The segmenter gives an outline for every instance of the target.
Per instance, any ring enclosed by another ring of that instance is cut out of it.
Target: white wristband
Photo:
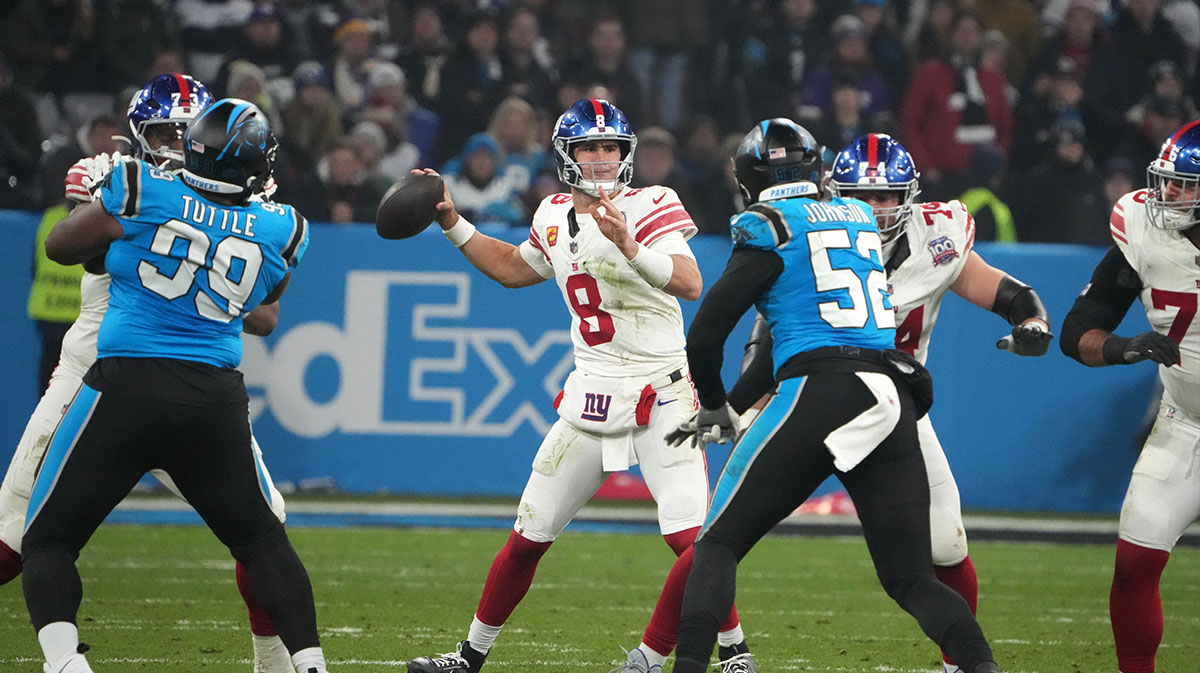
[[[638,244],[638,252],[629,262],[630,266],[650,285],[657,289],[661,289],[668,284],[673,273],[674,262],[670,255],[665,254],[654,251],[642,244]]]
[[[460,215],[458,220],[451,228],[442,230],[443,235],[457,248],[461,248],[476,232],[476,227]]]

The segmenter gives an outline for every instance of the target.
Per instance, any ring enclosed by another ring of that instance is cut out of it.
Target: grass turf
[[[464,636],[491,561],[508,531],[299,528],[289,531],[313,581],[323,645],[333,672],[402,670],[407,658],[449,650]],[[232,559],[207,530],[199,527],[103,526],[79,558],[85,596],[79,616],[81,637],[94,648],[88,655],[97,673],[133,671],[248,673],[251,650],[246,617],[235,586]],[[738,609],[761,671],[917,672],[939,670],[936,648],[878,586],[862,539],[768,537],[744,560],[739,573]],[[542,561],[534,586],[501,635],[485,670],[491,672],[608,671],[626,647],[636,646],[673,558],[658,536],[568,533]],[[1001,664],[1008,673],[1093,672],[1116,670],[1106,606],[1114,547],[976,542],[971,549],[980,577],[980,619]],[[1200,655],[1200,550],[1178,549],[1161,580],[1167,624],[1158,660],[1160,673],[1192,671]],[[28,620],[18,580],[0,589],[0,672],[40,672],[40,651]]]

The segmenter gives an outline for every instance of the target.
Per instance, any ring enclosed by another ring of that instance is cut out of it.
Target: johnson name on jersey
[[[1161,229],[1151,225],[1145,204],[1149,190],[1141,189],[1124,195],[1115,205],[1110,217],[1110,232],[1117,246],[1141,279],[1142,287],[1139,295],[1149,323],[1155,331],[1166,335],[1180,345],[1180,363],[1172,367],[1159,366],[1160,378],[1173,399],[1190,414],[1200,416],[1200,329],[1196,324],[1197,305],[1200,292],[1200,253],[1180,232]]]
[[[299,261],[308,245],[307,221],[288,205],[253,201],[244,206],[224,206],[208,200],[173,174],[130,158],[114,167],[98,193],[105,209],[123,225],[125,235],[111,244],[104,262],[111,278],[109,307],[99,331],[98,356],[159,357],[199,361],[222,367],[234,367],[240,362],[242,316],[257,306]]]
[[[682,314],[677,298],[649,285],[629,264],[617,247],[601,232],[589,213],[575,213],[571,194],[559,193],[544,198],[533,217],[529,237],[519,248],[524,260],[546,279],[555,278],[572,318],[571,330],[576,368],[584,373],[602,376],[650,376],[687,365]],[[638,242],[662,254],[693,256],[686,242],[698,229],[673,189],[657,186],[620,191],[611,201],[623,212],[629,233]]]
[[[756,305],[769,324],[773,338],[773,358],[776,370],[795,354],[826,346],[845,345],[880,350],[893,347],[895,321],[882,261],[881,240],[869,205],[856,199],[834,198],[826,203],[807,198],[792,198],[755,203],[732,219],[730,224],[734,247],[772,251],[782,259],[784,269]]]
[[[915,204],[906,224],[903,234],[907,243],[907,252],[902,247],[893,252],[893,257],[902,261],[889,264],[888,282],[896,312],[897,333],[895,347],[915,356],[923,365],[926,361],[931,332],[936,321],[944,295],[959,276],[974,245],[975,224],[965,205],[958,201]]]

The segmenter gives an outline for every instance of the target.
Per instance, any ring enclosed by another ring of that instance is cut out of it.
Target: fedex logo
[[[603,422],[607,421],[609,410],[611,406],[612,396],[607,394],[585,393],[584,407],[580,417],[584,420]]]

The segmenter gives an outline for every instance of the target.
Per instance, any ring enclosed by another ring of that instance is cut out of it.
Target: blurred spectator
[[[387,149],[387,141],[386,136],[378,124],[370,121],[362,121],[352,128],[344,141],[355,150],[363,167],[363,176],[362,183],[366,192],[378,192],[381,196],[399,178],[409,174],[410,169],[416,167],[414,163],[401,172],[393,173],[384,172],[381,163]],[[417,158],[414,150],[409,156],[410,160]]]
[[[1134,167],[1129,160],[1121,157],[1114,157],[1105,162],[1101,170],[1101,176],[1103,180],[1102,189],[1104,195],[1106,212],[1110,212],[1120,198],[1135,189],[1134,175],[1140,171],[1135,171]]]
[[[1195,0],[1163,0],[1162,7],[1162,14],[1175,29],[1185,46],[1186,52],[1183,56],[1183,63],[1188,65],[1189,70],[1194,70],[1197,58],[1200,53],[1200,7]]]
[[[1125,0],[1124,6],[1117,15],[1112,27],[1113,44],[1125,66],[1124,76],[1130,78],[1131,87],[1126,94],[1131,97],[1123,101],[1126,106],[1130,105],[1149,91],[1150,83],[1139,75],[1148,72],[1151,65],[1162,60],[1171,60],[1177,63],[1183,71],[1190,72],[1193,64],[1185,61],[1187,54],[1184,44],[1174,27],[1162,14],[1159,0]]]
[[[834,21],[831,29],[833,44],[828,60],[812,70],[804,82],[802,99],[804,106],[814,106],[822,117],[832,113],[832,91],[835,78],[852,79],[860,91],[859,105],[865,115],[892,110],[892,101],[889,96],[889,89],[882,76],[872,63],[867,41],[866,28],[862,21],[854,15],[843,15]]]
[[[525,212],[535,212],[540,203],[548,196],[561,192],[563,186],[559,179],[556,166],[551,161],[541,167],[534,176],[530,188],[522,194],[520,200],[524,207]]]
[[[922,167],[922,185],[929,200],[942,200],[960,192],[968,185],[979,184],[977,177],[967,174],[972,154],[980,147],[998,147],[1006,157],[1012,138],[1012,115],[1005,91],[1005,80],[1000,73],[978,65],[978,56],[983,34],[983,26],[978,17],[970,12],[961,12],[954,18],[951,52],[941,58],[928,60],[917,68],[901,111],[902,136],[917,165]]]
[[[178,66],[147,75],[147,70],[162,51],[178,45],[179,37],[175,14],[167,5],[157,0],[123,0],[96,3],[99,50],[98,58],[108,65],[111,86],[116,90],[131,86],[138,86],[162,72],[185,72],[181,52]]]
[[[344,142],[333,146],[318,163],[316,169],[291,182],[280,181],[278,199],[293,205],[312,220],[341,224],[374,222],[375,213],[386,186],[380,189],[381,181],[368,180],[367,170],[353,146]]]
[[[242,60],[231,63],[228,72],[229,77],[225,96],[250,101],[258,106],[266,116],[271,128],[282,128],[282,120],[280,107],[276,102],[269,89],[266,73],[254,63]]]
[[[340,109],[334,97],[329,72],[317,61],[307,61],[300,64],[293,74],[294,96],[285,106],[282,112],[283,130],[277,137],[292,164],[286,172],[294,176],[315,167],[316,161],[327,153],[343,136],[343,126]]]
[[[720,164],[731,159],[719,155],[721,135],[717,122],[711,117],[701,114],[693,116],[684,127],[681,137],[681,146],[677,155],[677,162],[679,167],[692,183],[698,186],[719,183]]]
[[[951,36],[955,13],[955,6],[952,0],[929,0],[926,12],[910,12],[910,23],[905,33],[905,39],[908,46],[908,51],[915,63],[919,64],[931,59],[942,57],[951,50]]]
[[[225,55],[236,47],[242,33],[242,28],[247,22],[254,8],[252,0],[174,0],[173,8],[178,20],[182,45],[187,55],[188,67],[187,72],[196,79],[205,82],[215,81]]]
[[[674,131],[682,124],[689,91],[685,87],[690,59],[710,42],[708,14],[704,3],[697,3],[692,0],[638,0],[630,15],[629,28],[632,47],[629,53],[629,64],[638,80],[645,118],[641,124],[656,123]]]
[[[131,89],[128,96],[122,94],[119,100],[127,100],[132,97],[132,90],[139,88],[139,82],[146,82],[161,74],[175,72],[187,72],[185,55],[180,47],[172,45],[161,48],[155,51],[146,67],[144,74],[133,82],[123,83],[127,89]]]
[[[980,17],[984,26],[988,29],[998,30],[1007,39],[1010,49],[1005,74],[1008,82],[1014,86],[1021,86],[1024,82],[1029,68],[1039,52],[1041,40],[1041,27],[1040,18],[1029,0],[969,0],[961,5],[970,9]]]
[[[81,0],[19,0],[4,28],[4,44],[10,58],[15,82],[33,92],[50,92],[61,96],[72,92],[106,90],[108,82],[101,68],[103,64],[95,57],[99,49],[92,3]]]
[[[333,61],[332,72],[333,92],[344,117],[350,118],[360,113],[366,101],[367,84],[371,69],[376,62],[371,59],[372,49],[372,37],[369,24],[361,18],[352,18],[343,22],[334,33],[334,41],[337,50]]]
[[[505,89],[508,95],[519,96],[534,106],[547,107],[552,105],[554,87],[559,75],[547,41],[541,34],[538,16],[535,11],[527,7],[517,7],[511,11],[505,24],[503,45],[501,58],[506,80]]]
[[[442,91],[442,71],[452,45],[444,32],[442,20],[435,6],[431,4],[422,4],[413,11],[411,22],[411,34],[396,61],[413,84],[411,93],[420,106],[435,110]]]
[[[1065,121],[1056,125],[1052,131],[1053,154],[1014,182],[1010,201],[1021,241],[1111,245],[1105,198],[1100,188],[1100,176],[1084,147],[1084,133],[1082,125],[1073,121]]]
[[[38,125],[38,118],[33,99],[24,89],[16,84],[6,58],[0,51],[0,208],[34,209],[40,202],[39,193],[35,183],[41,151],[42,132]]]
[[[1124,64],[1112,44],[1106,28],[1101,21],[1099,0],[1066,0],[1061,27],[1043,43],[1043,48],[1032,68],[1025,95],[1045,98],[1052,79],[1069,66],[1062,63],[1066,60],[1075,65],[1082,85],[1082,120],[1088,131],[1088,152],[1094,157],[1106,157],[1112,150],[1112,143],[1126,129],[1123,117],[1128,98]]]
[[[1125,134],[1115,148],[1114,156],[1123,157],[1136,167],[1145,167],[1156,157],[1163,142],[1167,138],[1186,121],[1182,104],[1175,99],[1163,97],[1152,98],[1144,110],[1141,123],[1133,128],[1135,132]],[[1135,188],[1146,187],[1145,171],[1141,170],[1135,177]]]
[[[33,268],[34,274],[27,301],[27,315],[34,321],[39,340],[38,391],[45,390],[60,359],[62,341],[67,331],[78,317],[81,304],[80,283],[84,273],[83,265],[64,266],[50,260],[45,253],[45,240],[55,225],[68,214],[68,202],[60,186],[53,204],[44,211],[36,233],[33,254]]]
[[[607,98],[621,109],[634,127],[639,128],[643,125],[644,109],[637,77],[629,64],[625,31],[621,20],[613,14],[601,14],[591,22],[586,41],[587,53],[573,64],[567,71],[576,84],[586,89],[600,85],[607,91]],[[558,109],[564,109],[575,101],[570,99]]]
[[[673,189],[683,204],[695,204],[695,191],[690,181],[680,169],[676,161],[676,141],[672,134],[663,127],[651,126],[638,132],[637,150],[634,156],[634,175],[631,187],[642,187],[659,185]]]
[[[370,73],[368,101],[362,117],[379,125],[386,135],[387,147],[382,163],[385,173],[406,174],[409,168],[433,165],[433,156],[437,135],[438,119],[436,114],[420,106],[408,96],[407,81],[402,70],[392,62],[379,62]]]
[[[504,73],[498,50],[499,34],[496,20],[491,14],[479,13],[472,15],[466,28],[463,44],[451,54],[442,73],[443,81],[441,96],[435,109],[440,121],[434,159],[441,162],[455,155],[467,137],[484,129],[492,112],[504,96]]]
[[[805,77],[826,53],[829,42],[818,19],[818,5],[816,0],[782,0],[778,6],[779,17],[748,37],[743,47],[742,57],[750,116],[756,120],[779,116],[792,116],[799,103],[799,93]]]
[[[241,37],[235,47],[225,56],[213,88],[214,95],[218,98],[232,95],[229,83],[231,65],[238,61],[248,61],[262,69],[267,84],[271,85],[281,79],[289,79],[300,59],[292,41],[285,35],[283,21],[278,8],[273,2],[256,2],[248,21],[242,29]]]
[[[981,42],[979,60],[980,67],[989,69],[998,72],[1006,72],[1011,52],[1011,46],[1007,38],[998,30],[990,29],[985,32]],[[1020,97],[1018,89],[1010,83],[1006,82],[1005,91],[1010,107],[1016,105]]]
[[[534,176],[549,159],[545,144],[541,139],[537,115],[533,107],[520,98],[510,97],[502,102],[495,110],[488,125],[488,132],[498,143],[502,156],[502,164],[499,171],[505,174],[516,184],[519,191],[523,192],[529,188]]]
[[[500,148],[496,140],[486,133],[477,133],[467,139],[460,156],[461,172],[443,174],[443,178],[453,194],[456,209],[470,221],[476,224],[487,223],[520,226],[524,217],[517,187],[514,181],[499,172]]]
[[[837,150],[859,136],[869,132],[885,132],[885,128],[878,128],[871,122],[863,111],[862,102],[863,94],[854,78],[840,75],[835,76],[832,86],[831,100],[832,106],[829,114],[819,117],[808,119],[801,117],[801,121],[825,148],[825,160],[831,163]]]
[[[737,182],[734,176],[732,159],[742,138],[742,133],[733,133],[721,139],[715,155],[718,159],[715,166],[718,171],[718,178],[699,192],[697,206],[685,204],[696,219],[695,223],[701,233],[709,233],[726,237],[730,235],[729,222],[734,214],[743,210],[744,204]]]
[[[131,133],[126,120],[117,118],[107,113],[100,113],[84,124],[76,129],[72,135],[65,138],[57,145],[47,150],[42,159],[41,172],[41,183],[43,187],[42,207],[47,208],[62,202],[64,197],[63,186],[68,170],[80,159],[94,156],[103,152],[111,154],[120,150],[122,143],[113,137]]]
[[[1052,137],[1051,130],[1059,122],[1070,121],[1088,125],[1084,109],[1084,97],[1081,74],[1075,61],[1063,56],[1053,72],[1043,76],[1040,86],[1030,91],[1029,95],[1022,99],[1014,115],[1015,124],[1021,131],[1015,138],[1010,162],[1016,172],[1022,172],[1042,162],[1054,152],[1056,139]]]
[[[901,100],[907,86],[909,75],[909,58],[903,42],[894,24],[894,16],[888,9],[887,0],[857,0],[855,6],[856,15],[862,21],[868,37],[869,47],[873,62],[876,68],[882,75],[889,88],[889,99],[894,102]]]
[[[1150,82],[1150,92],[1128,110],[1126,114],[1126,119],[1135,126],[1140,124],[1144,116],[1146,108],[1154,98],[1169,98],[1178,101],[1183,109],[1183,115],[1185,119],[1194,119],[1199,115],[1194,101],[1187,93],[1183,73],[1175,62],[1166,60],[1153,64],[1147,74],[1147,78]]]
[[[1001,153],[994,148],[982,148],[972,156],[972,174],[979,176],[980,183],[971,187],[955,198],[964,204],[975,223],[975,239],[979,240],[1009,243],[1018,240],[1011,209],[1001,198],[1000,194],[1006,173],[1006,162]]]

